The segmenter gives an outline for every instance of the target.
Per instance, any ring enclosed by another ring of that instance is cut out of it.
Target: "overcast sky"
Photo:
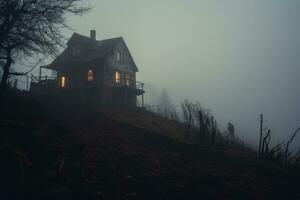
[[[299,88],[300,62],[300,0],[163,0],[86,0],[85,2],[93,7],[92,11],[81,17],[69,16],[68,21],[74,31],[88,36],[91,29],[97,30],[97,40],[114,37],[123,36],[140,70],[137,76],[139,80],[158,89],[167,89],[175,104],[186,98],[201,102],[204,106],[213,112],[224,128],[229,121],[235,124],[240,136],[252,144],[257,141],[259,122],[259,114],[264,113],[267,124],[273,131],[274,140],[285,139],[300,125],[300,92]],[[68,30],[65,37],[69,37],[72,33]]]

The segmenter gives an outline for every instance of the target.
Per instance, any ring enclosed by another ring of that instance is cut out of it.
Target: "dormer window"
[[[94,79],[93,75],[93,71],[91,68],[89,71],[88,69],[87,80],[89,81],[93,81]]]

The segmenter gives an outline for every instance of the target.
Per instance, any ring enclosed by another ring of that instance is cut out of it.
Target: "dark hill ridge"
[[[257,161],[251,152],[244,152],[238,149],[216,146],[187,144],[179,141],[180,129],[173,123],[146,112],[125,110],[116,108],[99,108],[95,109],[87,108],[83,105],[60,105],[54,102],[47,104],[47,108],[28,99],[25,107],[28,113],[33,106],[35,114],[25,121],[19,112],[15,112],[13,116],[6,115],[6,119],[2,119],[0,128],[1,140],[0,144],[2,161],[1,174],[4,178],[1,179],[2,199],[6,197],[22,199],[142,199],[300,199],[300,193],[297,188],[299,179],[299,170],[262,163]]]

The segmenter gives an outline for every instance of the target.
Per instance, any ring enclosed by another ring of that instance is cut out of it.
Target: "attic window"
[[[121,80],[121,73],[118,71],[116,71],[115,74],[115,83],[119,84]]]
[[[81,53],[81,49],[80,46],[75,46],[74,48],[73,46],[72,53],[73,56],[80,54]]]
[[[121,60],[121,52],[118,51],[117,54],[117,60],[120,64]]]
[[[92,69],[88,70],[87,79],[89,81],[93,81],[94,80],[93,73],[93,72]]]
[[[124,64],[124,53],[123,53],[119,51],[118,51],[116,55],[117,55],[117,62],[121,64]]]
[[[65,88],[65,78],[66,80],[65,76],[62,76],[61,79],[61,88]]]

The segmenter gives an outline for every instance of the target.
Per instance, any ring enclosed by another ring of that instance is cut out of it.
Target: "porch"
[[[95,79],[89,80],[81,81],[79,85],[74,82],[65,83],[65,78],[59,77],[55,73],[51,72],[45,73],[46,75],[42,75],[43,73],[42,69],[50,70],[46,66],[42,66],[38,76],[31,75],[30,80],[30,90],[32,93],[43,94],[47,93],[50,94],[61,94],[68,97],[68,94],[74,94],[71,96],[76,96],[80,99],[82,95],[96,99],[96,98],[105,99],[100,101],[105,102],[110,103],[110,100],[123,102],[124,106],[128,101],[133,102],[133,98],[137,99],[137,96],[141,96],[140,102],[142,107],[144,107],[144,83],[123,77],[118,80],[108,80],[104,79],[103,81],[93,80]]]

